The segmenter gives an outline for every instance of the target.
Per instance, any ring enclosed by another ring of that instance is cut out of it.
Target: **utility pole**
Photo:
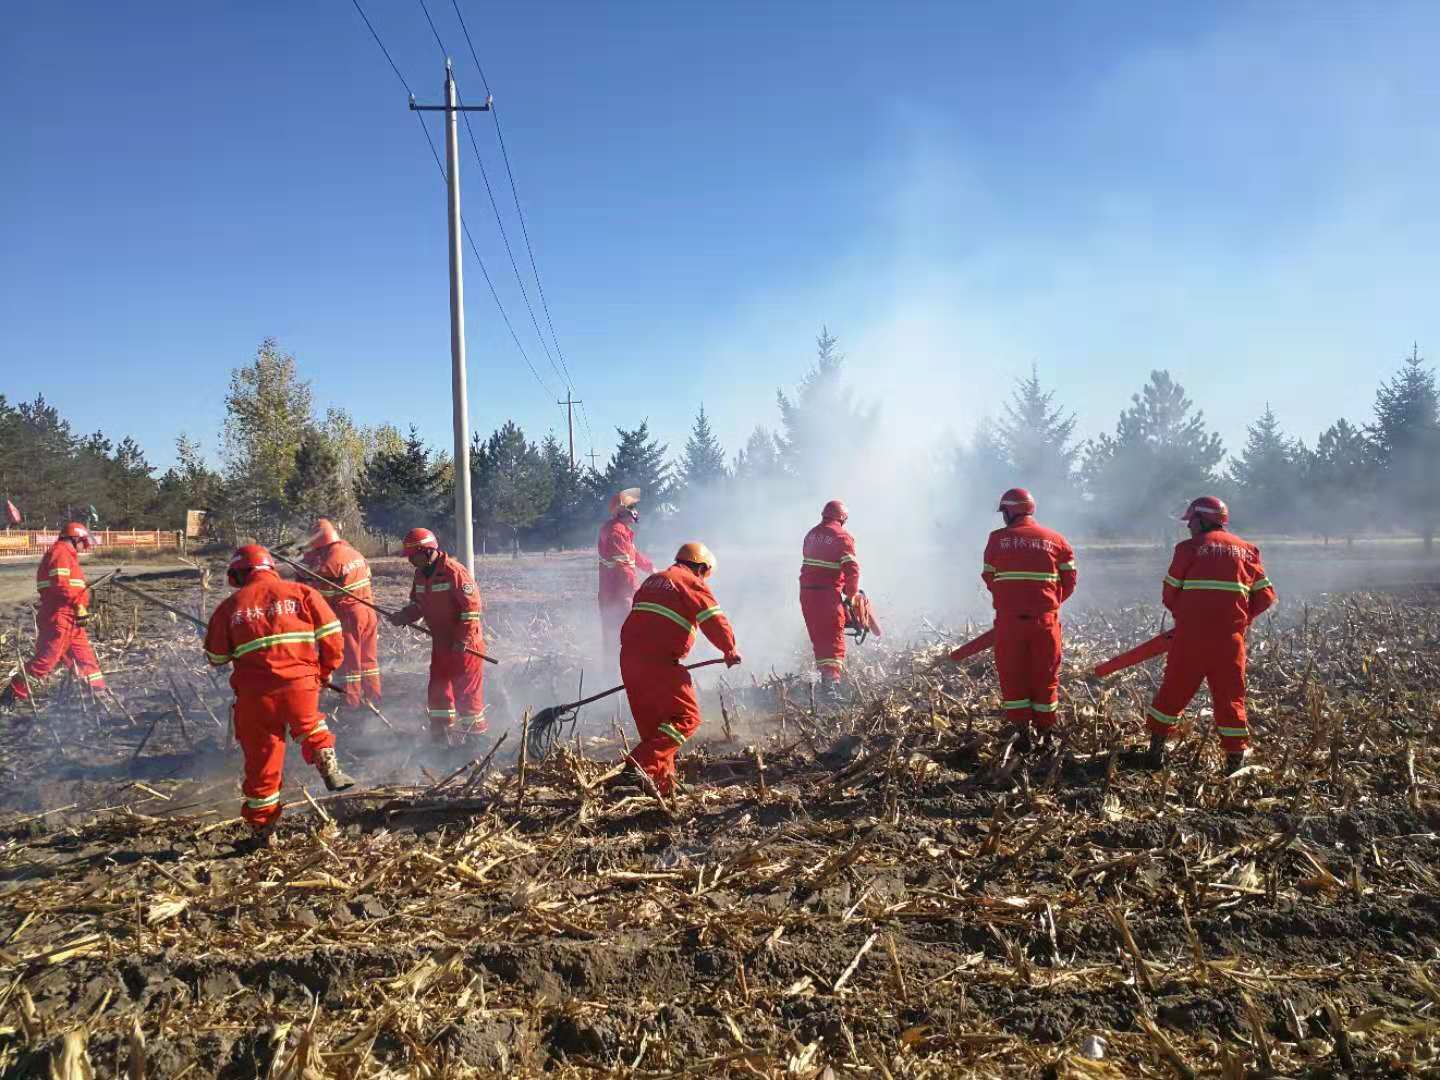
[[[460,203],[458,116],[459,111],[490,111],[492,99],[479,106],[460,106],[450,61],[447,57],[444,88],[444,104],[439,106],[418,106],[412,95],[409,106],[413,112],[440,111],[446,113],[446,156],[452,375],[452,404],[454,439],[456,553],[473,576],[474,568],[474,551],[471,501],[463,287],[462,221]]]
[[[590,458],[592,471],[598,473],[598,469],[596,462],[600,454],[592,448],[587,455]]]
[[[573,406],[583,403],[579,400],[572,400],[573,391],[567,388],[567,397],[564,401],[560,401],[556,404],[567,406],[567,424],[569,439],[569,456],[572,473],[576,466],[573,426]]]

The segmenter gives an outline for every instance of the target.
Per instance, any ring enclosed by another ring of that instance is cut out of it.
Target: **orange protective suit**
[[[1040,526],[1028,514],[991,533],[985,549],[982,577],[991,593],[995,613],[995,662],[1007,721],[1023,728],[1033,723],[1037,731],[1048,731],[1055,725],[1058,696],[1058,678],[1062,648],[1062,630],[1058,610],[1076,588],[1077,572],[1073,548],[1060,533]]]
[[[255,570],[245,584],[220,603],[209,620],[204,647],[208,661],[214,666],[232,665],[230,683],[236,694],[233,710],[235,734],[244,754],[242,817],[254,828],[263,828],[279,816],[286,732],[301,745],[303,760],[314,765],[316,752],[336,744],[319,705],[319,690],[343,661],[342,627],[338,617],[315,589],[297,582],[285,581],[269,570]]]
[[[422,618],[433,635],[427,699],[427,709],[432,736],[440,737],[458,721],[463,729],[474,734],[486,731],[483,678],[483,660],[466,649],[483,654],[485,649],[482,622],[483,603],[478,587],[462,562],[443,552],[427,567],[415,570],[409,604],[399,613],[407,622]]]
[[[824,520],[807,533],[803,545],[799,592],[801,609],[811,641],[817,668],[823,680],[838,682],[842,676],[846,650],[845,633],[846,617],[842,599],[852,599],[859,589],[860,569],[853,538],[838,520]]]
[[[37,617],[38,635],[34,657],[24,664],[24,672],[16,674],[10,685],[17,699],[24,700],[28,697],[27,678],[31,682],[43,681],[63,662],[96,691],[105,689],[105,682],[84,627],[77,621],[86,611],[87,588],[76,549],[69,541],[60,538],[42,556],[36,575],[36,587],[40,602]]]
[[[648,577],[637,592],[620,634],[620,668],[629,703],[641,741],[629,757],[652,778],[662,795],[673,790],[675,754],[701,724],[699,704],[689,672],[680,664],[692,647],[697,626],[715,646],[728,656],[736,652],[733,630],[705,581],[687,566],[678,564]]]
[[[1221,528],[1177,543],[1163,587],[1163,602],[1175,618],[1176,627],[1161,684],[1147,712],[1147,726],[1153,734],[1170,736],[1203,680],[1210,686],[1215,722],[1225,753],[1242,752],[1250,742],[1245,705],[1246,683],[1246,634],[1251,621],[1275,603],[1276,593],[1263,568],[1258,548]]]
[[[306,551],[303,562],[314,572],[343,588],[319,586],[318,591],[331,605],[342,623],[345,658],[339,672],[347,706],[357,707],[363,698],[377,705],[383,700],[378,655],[378,619],[374,609],[361,602],[373,600],[368,562],[357,550],[342,539],[322,548]]]
[[[654,572],[653,563],[635,547],[633,529],[630,523],[617,517],[609,520],[600,528],[597,544],[599,560],[598,603],[602,628],[603,650],[607,664],[613,663],[618,651],[621,627],[629,613],[632,599],[637,589],[637,569],[647,574]]]

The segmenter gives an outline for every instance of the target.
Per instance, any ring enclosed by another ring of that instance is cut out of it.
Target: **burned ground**
[[[589,583],[578,563],[547,566],[548,578],[502,562],[483,570],[504,715],[494,734],[436,757],[419,749],[414,712],[398,704],[421,689],[424,643],[387,636],[388,729],[369,714],[339,717],[341,749],[368,787],[311,802],[312,773],[292,758],[279,848],[235,854],[238,759],[224,740],[225,695],[195,662],[193,637],[180,626],[112,602],[99,651],[130,712],[98,708],[74,687],[54,687],[37,723],[12,728],[0,744],[7,780],[0,823],[0,1060],[9,1075],[76,1075],[85,1056],[102,1076],[142,1064],[147,1076],[798,1075],[1243,1075],[1403,1075],[1440,1067],[1440,883],[1436,883],[1440,603],[1432,591],[1348,592],[1291,604],[1252,634],[1252,716],[1259,746],[1247,769],[1227,779],[1205,717],[1186,730],[1165,773],[1139,769],[1140,711],[1156,665],[1099,686],[1079,677],[1083,666],[1148,634],[1155,610],[1094,610],[1068,619],[1065,753],[1054,763],[1018,761],[996,737],[995,686],[989,670],[937,663],[937,644],[864,647],[851,706],[815,709],[805,679],[739,680],[711,695],[700,747],[685,751],[686,790],[671,803],[603,783],[629,731],[595,709],[544,763],[514,761],[515,735],[484,761],[513,716],[572,695],[580,670],[577,613],[546,598],[583,595]],[[193,603],[194,579],[172,578],[149,585]],[[402,589],[399,570],[381,579],[387,598]]]

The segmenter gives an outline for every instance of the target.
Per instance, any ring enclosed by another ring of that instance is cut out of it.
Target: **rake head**
[[[562,730],[565,724],[573,722],[577,713],[576,708],[558,705],[546,708],[535,714],[531,719],[529,727],[527,750],[529,757],[536,761],[543,760],[562,736]]]

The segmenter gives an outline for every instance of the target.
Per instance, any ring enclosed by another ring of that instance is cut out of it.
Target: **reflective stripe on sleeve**
[[[853,555],[847,554],[842,556],[839,562],[842,565],[848,563],[855,563],[859,560]]]
[[[318,627],[313,633],[313,639],[317,641],[329,636],[341,633],[342,631],[341,623],[337,620]]]
[[[1250,587],[1252,592],[1259,591],[1265,589],[1273,589],[1273,583],[1266,577],[1262,577],[1255,582]]]
[[[982,574],[987,573],[996,574],[996,569],[993,565],[986,563],[982,564]]]
[[[723,615],[722,609],[717,605],[703,610],[698,613],[695,620],[697,624],[702,623],[708,619],[719,615]]]
[[[1058,570],[1061,572],[1075,572],[1077,568],[1075,561],[1068,561],[1058,564]]]
[[[635,602],[632,606],[632,611],[646,612],[660,615],[670,620],[683,628],[688,632],[694,632],[694,626],[690,621],[671,609],[659,604],[648,602]]]
[[[1168,574],[1164,578],[1164,584],[1174,588],[1179,589],[1183,587],[1183,581]]]
[[[477,611],[463,611],[458,615],[459,621],[481,621],[481,612]]]
[[[208,660],[212,665],[219,666],[223,665],[229,662],[231,658],[228,654],[217,654],[206,651],[205,654]]]

